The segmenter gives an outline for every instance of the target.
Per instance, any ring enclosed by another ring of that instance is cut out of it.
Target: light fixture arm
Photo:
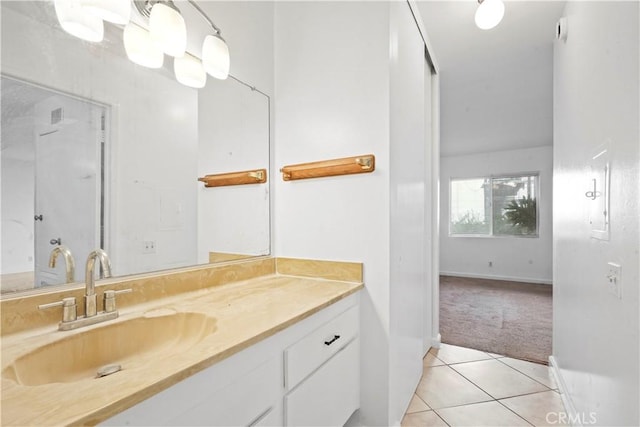
[[[220,28],[216,26],[213,22],[197,3],[193,0],[187,0],[200,14],[209,24],[215,30],[217,35],[221,37],[222,34]]]
[[[132,0],[133,3],[137,11],[143,16],[147,18],[150,17],[151,9],[156,3],[162,3],[170,7],[175,10],[179,11],[179,10],[172,0]],[[222,34],[220,28],[214,23],[197,3],[193,0],[187,0],[193,7],[207,22],[214,30],[217,36],[221,37]]]
[[[162,3],[179,12],[179,9],[175,5],[172,0],[132,0],[132,2],[137,11],[144,17],[149,18],[151,14],[151,10],[154,5],[158,3]]]

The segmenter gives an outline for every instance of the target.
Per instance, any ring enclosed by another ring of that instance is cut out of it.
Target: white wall
[[[568,38],[566,43],[557,42],[555,47],[554,92],[554,279],[553,359],[560,371],[566,397],[578,415],[589,421],[591,412],[601,426],[622,425],[636,426],[640,424],[639,406],[639,292],[640,200],[639,59],[639,2],[568,2],[564,14],[568,19]],[[592,239],[588,222],[591,201],[584,196],[590,185],[590,160],[598,146],[608,140],[610,144],[611,183],[610,216],[610,241]],[[607,261],[622,265],[622,299],[608,292]]]
[[[371,153],[376,155],[375,173],[287,182],[278,175],[275,179],[275,254],[279,256],[363,262],[366,288],[362,296],[361,321],[361,411],[363,424],[388,424],[389,356],[389,215],[389,38],[389,6],[385,3],[280,2],[275,5],[275,110],[276,120],[275,163],[277,168],[291,164]]]
[[[450,275],[511,280],[539,283],[551,283],[552,279],[552,146],[447,157],[441,157],[440,214],[440,274]],[[539,172],[540,198],[538,203],[539,215],[539,238],[507,237],[453,237],[449,236],[450,178],[468,178],[515,173],[521,172]],[[492,268],[488,265],[491,260]]]
[[[403,2],[281,2],[276,4],[275,19],[275,103],[276,125],[275,159],[276,168],[291,164],[371,153],[376,155],[376,169],[374,173],[287,182],[275,177],[275,255],[282,256],[364,262],[365,288],[361,300],[361,405],[359,422],[365,425],[398,425],[420,377],[422,353],[422,300],[425,283],[424,250],[425,163],[423,95],[424,51],[407,4]]]

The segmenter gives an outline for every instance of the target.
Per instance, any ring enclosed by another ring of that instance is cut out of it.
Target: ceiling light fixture
[[[475,14],[475,23],[480,29],[487,30],[495,27],[500,23],[504,15],[505,6],[502,0],[478,0],[479,5]]]
[[[104,34],[104,21],[124,25],[123,40],[127,57],[136,64],[150,68],[159,68],[163,66],[165,53],[174,57],[174,71],[179,82],[191,87],[200,88],[206,84],[207,73],[216,79],[225,79],[229,76],[230,62],[229,49],[219,29],[194,0],[185,0],[207,21],[214,33],[206,35],[202,44],[202,60],[186,50],[187,44],[187,30],[184,18],[172,0],[54,0],[55,10],[61,27],[69,33],[84,40],[95,42],[102,41]],[[139,16],[136,20],[131,20],[132,3]]]

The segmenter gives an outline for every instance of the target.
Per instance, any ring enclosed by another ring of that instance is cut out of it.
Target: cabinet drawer
[[[331,358],[328,362],[321,367],[285,397],[285,422],[287,426],[343,426],[359,405],[359,340],[355,339]]]
[[[296,343],[286,349],[284,353],[285,369],[285,386],[287,390],[292,389],[333,355],[343,348],[354,338],[358,335],[359,327],[359,314],[358,307],[354,306],[309,334]]]

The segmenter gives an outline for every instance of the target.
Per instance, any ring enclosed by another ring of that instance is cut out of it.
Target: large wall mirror
[[[258,169],[269,169],[270,98],[233,77],[223,80],[208,79],[206,88],[197,90],[182,85],[174,79],[169,59],[161,69],[151,70],[128,61],[122,42],[122,28],[105,26],[105,40],[97,45],[70,36],[59,27],[52,2],[36,1],[1,1],[1,91],[2,125],[0,161],[1,181],[1,235],[0,282],[3,294],[84,280],[84,264],[89,251],[103,247],[111,258],[113,275],[119,276],[270,254],[269,183],[208,188],[196,179],[204,175]],[[75,261],[74,278],[70,278],[61,248],[68,249]],[[52,268],[50,261],[53,250],[61,254]]]

